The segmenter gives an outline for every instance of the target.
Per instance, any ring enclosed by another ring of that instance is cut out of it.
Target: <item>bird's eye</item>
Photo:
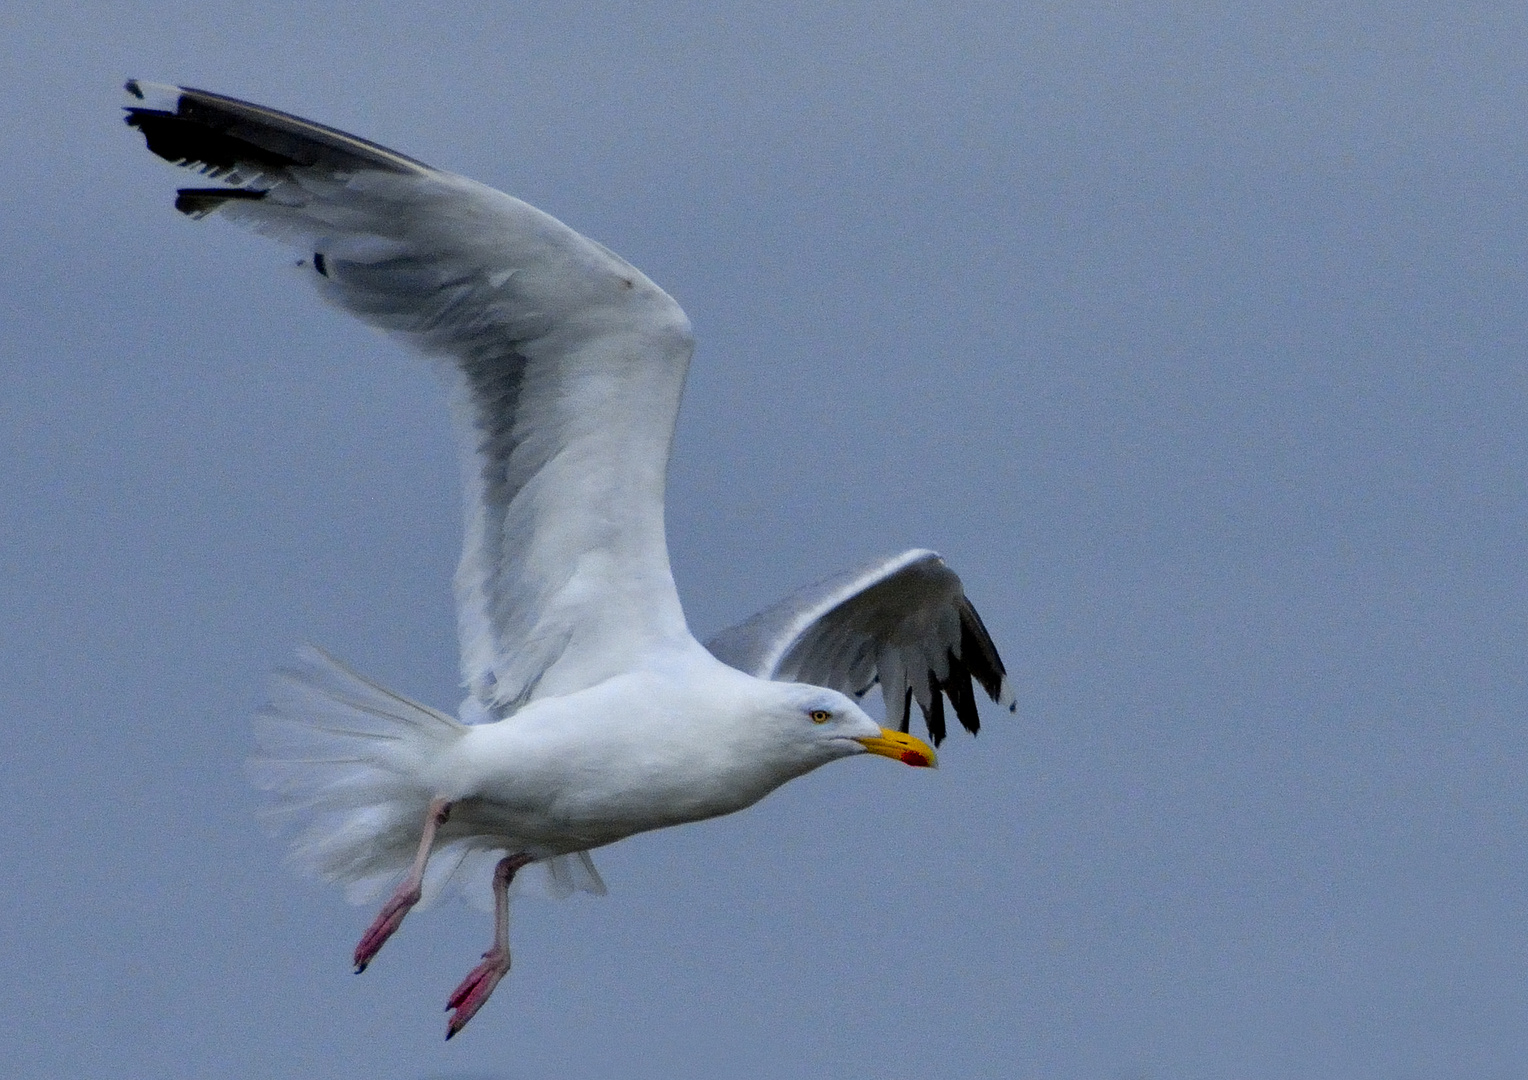
[[[821,709],[814,709],[809,712],[809,718],[815,723],[820,724],[826,722],[830,719],[832,714],[827,710]]]

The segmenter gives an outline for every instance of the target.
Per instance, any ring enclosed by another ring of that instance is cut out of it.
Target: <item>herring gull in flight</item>
[[[555,891],[605,891],[588,852],[637,833],[740,811],[791,779],[836,759],[871,753],[919,766],[934,765],[934,750],[907,730],[916,700],[935,746],[946,734],[945,700],[969,732],[980,727],[972,681],[1011,711],[1014,699],[994,645],[956,575],[935,553],[918,549],[879,559],[799,591],[702,645],[689,632],[671,575],[664,530],[664,486],[675,418],[693,345],[689,321],[673,299],[625,260],[522,201],[359,138],[285,113],[204,91],[130,81],[126,120],[157,155],[219,183],[179,189],[174,206],[195,219],[215,213],[298,248],[326,300],[442,361],[464,458],[466,538],[455,581],[465,698],[459,719],[391,692],[312,648],[275,683],[251,771],[275,797],[273,812],[297,829],[292,853],[304,869],[347,886],[353,898],[389,897],[353,952],[356,971],[364,970],[410,909],[454,876],[490,875],[495,918],[493,945],[449,999],[449,1039],[479,1010],[508,969],[508,888],[520,868],[542,863]],[[886,706],[884,727],[855,703],[878,684]]]

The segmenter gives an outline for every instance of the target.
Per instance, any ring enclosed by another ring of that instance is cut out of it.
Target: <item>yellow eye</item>
[[[809,718],[815,723],[821,724],[828,721],[832,715],[829,711],[821,709],[816,709],[809,712]]]

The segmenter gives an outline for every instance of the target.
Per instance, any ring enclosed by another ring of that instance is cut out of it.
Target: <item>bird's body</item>
[[[543,857],[593,849],[641,832],[718,816],[746,808],[785,782],[834,758],[863,752],[847,733],[840,741],[782,739],[780,729],[810,704],[851,716],[851,702],[835,692],[759,680],[721,664],[698,646],[663,663],[615,676],[583,691],[534,701],[509,720],[469,727],[457,744],[437,758],[427,784],[460,807],[463,826],[512,838],[503,846]],[[845,723],[850,734],[879,735],[880,729]],[[590,725],[598,725],[599,738],[589,738]]]
[[[455,581],[466,699],[460,720],[391,692],[313,649],[278,682],[260,724],[254,779],[277,796],[272,814],[294,826],[297,863],[363,897],[396,887],[355,950],[362,971],[412,907],[470,864],[494,867],[495,945],[453,996],[450,1037],[479,1009],[508,967],[508,886],[522,867],[542,863],[556,888],[604,891],[588,852],[634,834],[731,813],[751,805],[785,782],[837,758],[868,753],[931,766],[934,750],[906,732],[916,699],[936,744],[945,736],[944,698],[972,733],[979,725],[971,680],[1011,709],[1013,701],[997,651],[955,575],[933,552],[908,551],[806,588],[701,646],[686,625],[668,561],[662,505],[670,442],[693,344],[689,321],[674,299],[618,256],[522,201],[355,137],[284,113],[202,91],[129,82],[128,119],[158,155],[224,182],[222,187],[180,189],[175,206],[193,218],[215,213],[300,247],[326,299],[444,361],[465,461],[466,541]],[[881,685],[888,726],[873,721],[853,699]]]

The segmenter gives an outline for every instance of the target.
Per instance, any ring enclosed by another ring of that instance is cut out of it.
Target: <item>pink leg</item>
[[[522,853],[501,859],[496,868],[493,885],[495,901],[495,933],[493,946],[450,996],[446,1009],[455,1011],[448,1024],[447,1040],[458,1033],[485,1003],[499,982],[511,967],[508,943],[508,887],[518,870],[533,861],[530,855]]]
[[[438,797],[430,803],[425,819],[421,840],[414,862],[408,874],[381,910],[356,946],[353,959],[355,974],[363,972],[384,944],[397,929],[409,911],[421,898],[423,877],[437,830],[449,818],[450,802]]]

